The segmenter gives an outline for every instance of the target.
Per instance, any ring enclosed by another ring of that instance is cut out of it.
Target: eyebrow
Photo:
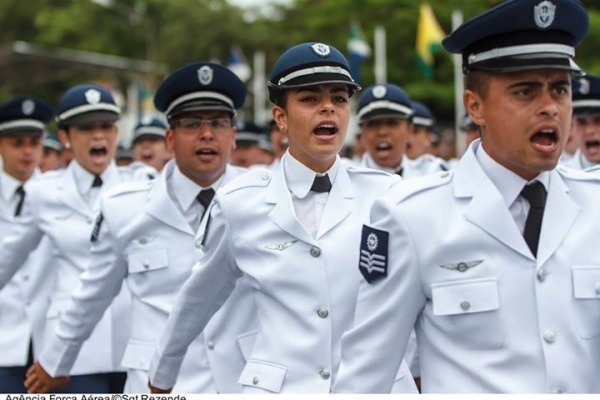
[[[515,83],[508,86],[509,89],[512,89],[521,87],[525,86],[534,87],[540,87],[545,85],[545,83],[544,82],[536,81],[520,81]],[[553,87],[557,86],[570,85],[570,81],[565,79],[559,79],[549,82],[549,85]]]

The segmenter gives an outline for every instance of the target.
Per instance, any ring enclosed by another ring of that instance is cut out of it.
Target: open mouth
[[[600,151],[600,140],[588,140],[590,141],[585,141],[585,146],[588,151],[592,151],[596,152]]]
[[[104,146],[97,146],[99,147],[95,147],[91,148],[89,154],[93,157],[102,157],[106,156],[108,152],[106,147]]]
[[[533,134],[530,139],[531,143],[537,148],[541,150],[551,150],[555,148],[558,142],[559,136],[557,130],[548,128],[549,129],[543,129]]]
[[[313,131],[313,133],[317,136],[330,136],[335,135],[338,133],[339,129],[335,124],[331,123],[322,123],[317,126]]]
[[[218,152],[216,150],[212,149],[199,149],[195,151],[195,155],[198,156],[213,156],[218,155]]]
[[[380,143],[376,145],[375,150],[379,153],[383,152],[387,152],[391,151],[393,147],[391,144],[392,143]]]

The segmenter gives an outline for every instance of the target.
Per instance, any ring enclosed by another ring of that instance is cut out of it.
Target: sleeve
[[[361,279],[355,313],[354,326],[342,336],[342,358],[338,375],[333,388],[333,392],[350,393],[390,393],[397,372],[401,364],[416,319],[425,302],[425,296],[422,290],[417,261],[410,233],[398,212],[398,206],[393,203],[390,198],[382,197],[372,205],[369,223],[362,232],[380,232],[380,238],[371,237],[370,246],[365,243],[365,248],[373,249],[384,244],[387,232],[387,250],[374,255],[370,265],[374,273],[370,275],[361,270],[366,279]],[[381,254],[387,254],[387,260],[382,264]],[[364,268],[364,260],[361,256],[360,268]]]
[[[109,218],[103,218],[99,217],[94,228],[96,238],[91,247],[91,256],[89,265],[81,275],[78,287],[72,292],[70,303],[61,315],[57,328],[46,344],[40,358],[40,362],[46,371],[52,376],[63,376],[68,375],[84,342],[91,334],[106,310],[120,290],[127,273],[127,266],[119,243],[108,223]],[[100,217],[112,211],[102,200]]]
[[[227,219],[224,212],[219,203],[217,196],[210,210],[210,216],[203,225],[206,230],[199,234],[204,242],[204,251],[199,260],[194,266],[191,274],[179,293],[150,365],[149,376],[152,385],[164,389],[168,389],[174,386],[187,349],[191,343],[203,330],[210,319],[226,301],[235,287],[237,279],[242,275],[241,271],[237,268],[234,257],[232,237]]]
[[[38,221],[35,214],[36,209],[31,200],[31,195],[26,197],[25,206],[30,208],[34,213],[28,217],[14,221],[14,228],[9,234],[3,233],[0,244],[0,290],[7,284],[27,259],[30,253],[36,249],[44,235],[43,231],[39,227]]]

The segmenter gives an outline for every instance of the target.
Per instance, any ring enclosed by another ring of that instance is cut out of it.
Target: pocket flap
[[[252,360],[247,362],[238,382],[242,385],[264,389],[275,393],[279,393],[283,384],[287,370],[284,366],[256,360]]]
[[[130,273],[136,273],[160,269],[168,267],[168,253],[166,249],[157,249],[153,250],[150,250],[128,254],[128,269]]]
[[[257,331],[251,331],[238,335],[237,342],[244,361],[247,361],[250,357],[253,349],[257,334]]]
[[[497,280],[486,278],[485,279],[465,280],[440,283],[431,285],[432,294],[433,314],[441,316],[448,315],[455,315],[489,311],[499,309],[499,300]]]
[[[580,299],[600,299],[600,265],[583,265],[581,266],[575,266],[572,268],[574,297]]]
[[[128,343],[122,359],[121,365],[126,368],[148,371],[150,366],[151,359],[156,347],[155,343],[149,342],[129,341]]]

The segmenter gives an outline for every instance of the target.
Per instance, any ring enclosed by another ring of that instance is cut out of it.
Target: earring
[[[71,146],[70,142],[66,142],[65,144],[65,148],[68,149],[72,148],[71,147]]]

